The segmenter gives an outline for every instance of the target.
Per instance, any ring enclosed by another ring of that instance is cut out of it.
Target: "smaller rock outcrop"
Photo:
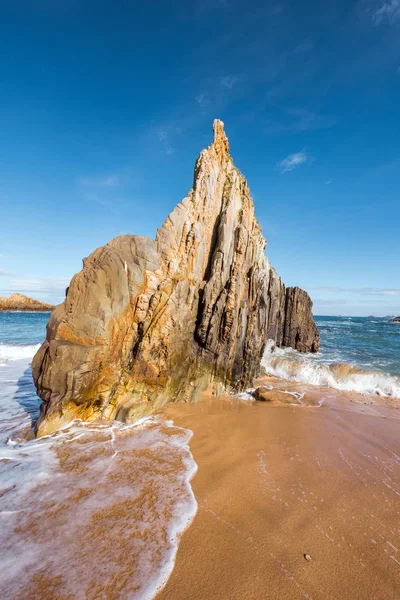
[[[55,306],[45,303],[41,302],[37,300],[32,299],[20,293],[16,293],[7,298],[5,297],[0,297],[0,312],[15,311],[40,312],[51,312]]]
[[[304,401],[304,393],[300,395],[299,393],[281,390],[264,386],[260,386],[255,389],[253,393],[255,401],[271,403],[275,406],[285,404],[295,405],[312,404],[307,396]]]
[[[272,399],[269,396],[271,390],[268,388],[264,386],[259,386],[261,387],[256,388],[254,392],[254,396],[255,400],[264,402],[268,402]]]
[[[285,320],[283,335],[283,339],[281,345],[285,347],[291,347],[301,352],[317,352],[319,348],[320,339],[318,330],[313,318],[312,311],[312,302],[307,292],[297,287],[291,287],[286,289]]]
[[[395,317],[391,319],[390,320],[391,323],[400,323],[400,316],[396,316],[398,317]]]

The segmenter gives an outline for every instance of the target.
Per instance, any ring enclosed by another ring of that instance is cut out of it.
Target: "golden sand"
[[[179,426],[191,429],[194,433],[190,446],[199,470],[191,484],[200,508],[192,524],[182,537],[173,574],[156,600],[266,599],[273,600],[394,600],[400,598],[400,409],[389,403],[377,403],[376,399],[269,379],[261,382],[285,391],[304,392],[303,406],[234,400],[204,395],[198,403],[187,405],[169,405],[165,412]]]

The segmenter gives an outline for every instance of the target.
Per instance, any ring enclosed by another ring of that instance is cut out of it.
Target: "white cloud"
[[[0,276],[6,276],[11,275],[11,273],[4,269],[0,268]]]
[[[366,11],[370,16],[375,25],[379,25],[383,23],[392,23],[399,19],[400,19],[400,0],[384,0],[382,3],[382,0],[377,1],[369,2],[367,8],[366,6]]]
[[[305,150],[300,151],[300,152],[288,155],[288,156],[277,164],[277,167],[281,174],[291,171],[299,166],[304,163],[308,161],[308,156]]]
[[[234,75],[228,75],[230,76],[225,76],[220,79],[220,87],[223,89],[232,89],[240,80],[240,78]]]

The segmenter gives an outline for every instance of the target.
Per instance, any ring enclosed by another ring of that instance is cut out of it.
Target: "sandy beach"
[[[393,600],[400,596],[400,411],[397,404],[322,388],[312,388],[275,380],[260,381],[287,391],[305,391],[311,407],[236,400],[205,395],[195,404],[169,405],[164,412],[175,424],[193,430],[190,447],[198,467],[192,486],[198,505],[197,516],[182,537],[174,570],[167,584],[158,596],[158,600],[223,599]]]

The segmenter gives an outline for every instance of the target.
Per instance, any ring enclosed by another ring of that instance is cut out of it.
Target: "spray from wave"
[[[262,364],[266,370],[267,374],[279,378],[317,386],[329,387],[344,391],[352,391],[363,394],[377,394],[384,397],[393,398],[400,398],[400,378],[377,370],[373,371],[364,370],[347,363],[335,363],[325,364],[318,361],[319,356],[312,354],[301,354],[290,348],[278,348],[274,346],[273,340],[269,340],[262,360]]]
[[[7,344],[0,344],[0,364],[6,364],[10,361],[32,358],[37,351],[40,347],[40,344],[19,345]]]

